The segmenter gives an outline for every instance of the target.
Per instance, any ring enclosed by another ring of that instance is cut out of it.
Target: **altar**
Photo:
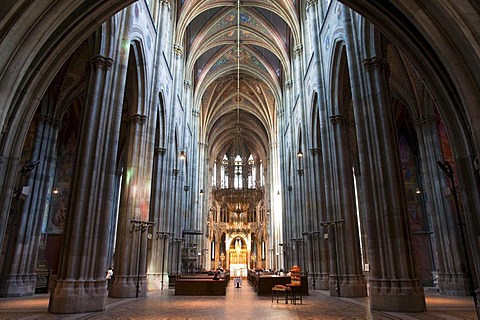
[[[246,277],[247,275],[247,265],[245,264],[230,264],[230,275],[233,277]]]

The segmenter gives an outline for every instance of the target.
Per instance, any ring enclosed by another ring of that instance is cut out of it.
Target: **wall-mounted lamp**
[[[420,194],[421,192],[419,188],[417,187],[415,192],[417,193],[415,194]]]
[[[297,154],[297,157],[300,158],[304,157],[303,156],[303,153],[300,148]]]
[[[180,160],[185,160],[186,158],[185,152],[183,151],[181,151],[179,157]]]
[[[203,195],[204,192],[203,189],[200,189],[200,193],[199,191],[200,195]]]
[[[53,190],[53,194],[58,194],[59,192],[58,188],[56,186]]]

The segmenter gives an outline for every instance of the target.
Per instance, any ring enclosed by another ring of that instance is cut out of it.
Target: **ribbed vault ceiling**
[[[283,83],[290,78],[290,53],[300,37],[296,1],[288,0],[248,0],[240,1],[240,8],[237,1],[203,0],[190,0],[183,3],[179,12],[179,24],[176,43],[183,43],[186,57],[186,73],[190,78],[194,87],[194,105],[199,108],[201,118],[200,139],[208,145],[210,159],[223,154],[232,154],[235,141],[241,136],[245,149],[264,160],[268,157],[269,146],[273,141],[277,129],[276,112],[283,99]],[[236,55],[240,47],[239,59]],[[241,42],[238,47],[238,36]],[[237,94],[238,84],[240,89]]]

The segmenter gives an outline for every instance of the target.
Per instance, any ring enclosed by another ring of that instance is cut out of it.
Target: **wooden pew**
[[[176,280],[175,291],[175,295],[226,295],[226,286],[224,278],[219,280],[192,278],[180,278]]]

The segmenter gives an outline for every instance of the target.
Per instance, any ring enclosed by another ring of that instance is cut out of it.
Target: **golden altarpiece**
[[[217,162],[213,164],[212,194],[208,225],[209,226],[208,235],[210,243],[211,256],[211,268],[219,267],[230,270],[231,276],[246,276],[247,269],[264,268],[266,264],[267,239],[268,235],[267,229],[268,217],[265,205],[265,195],[263,183],[263,163],[259,160],[255,159],[253,155],[246,152],[241,137],[237,134],[233,155],[230,159],[226,154],[221,159],[221,166],[217,167]]]

